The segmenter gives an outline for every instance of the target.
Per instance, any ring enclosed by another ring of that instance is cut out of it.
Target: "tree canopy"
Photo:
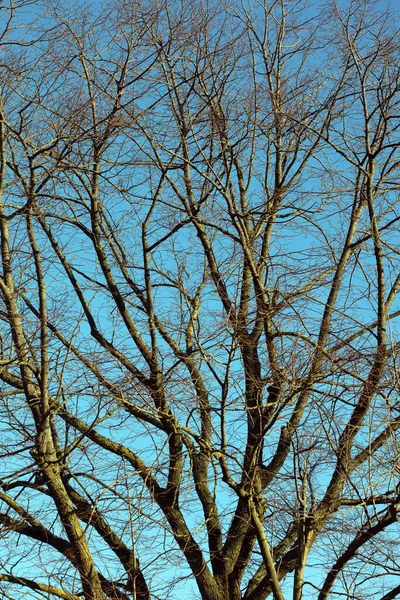
[[[399,533],[399,305],[400,37],[394,14],[370,0],[310,4],[302,0],[207,0],[115,0],[101,5],[11,0],[0,5],[0,460],[0,588],[3,599],[171,600],[183,597],[206,600],[362,599],[389,600],[400,594]]]

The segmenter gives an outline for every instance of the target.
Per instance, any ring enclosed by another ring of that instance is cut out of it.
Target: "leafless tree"
[[[99,4],[12,1],[1,3],[0,78],[0,351],[1,476],[0,485],[0,589],[3,598],[86,600],[163,600],[186,597],[219,600],[330,598],[390,600],[400,594],[399,531],[399,315],[400,38],[394,15],[370,0],[325,3],[322,10],[301,0],[245,0],[226,4],[217,0],[117,0]]]

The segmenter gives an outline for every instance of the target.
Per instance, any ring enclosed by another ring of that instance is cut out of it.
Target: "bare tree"
[[[13,2],[2,4],[0,137],[1,361],[0,587],[3,598],[62,598],[68,600],[142,600],[190,597],[206,600],[326,599],[334,597],[389,600],[400,594],[398,529],[400,400],[398,375],[400,262],[399,253],[400,39],[394,16],[370,0],[326,4],[322,12],[300,0],[212,2],[114,0],[109,4],[68,5]]]

